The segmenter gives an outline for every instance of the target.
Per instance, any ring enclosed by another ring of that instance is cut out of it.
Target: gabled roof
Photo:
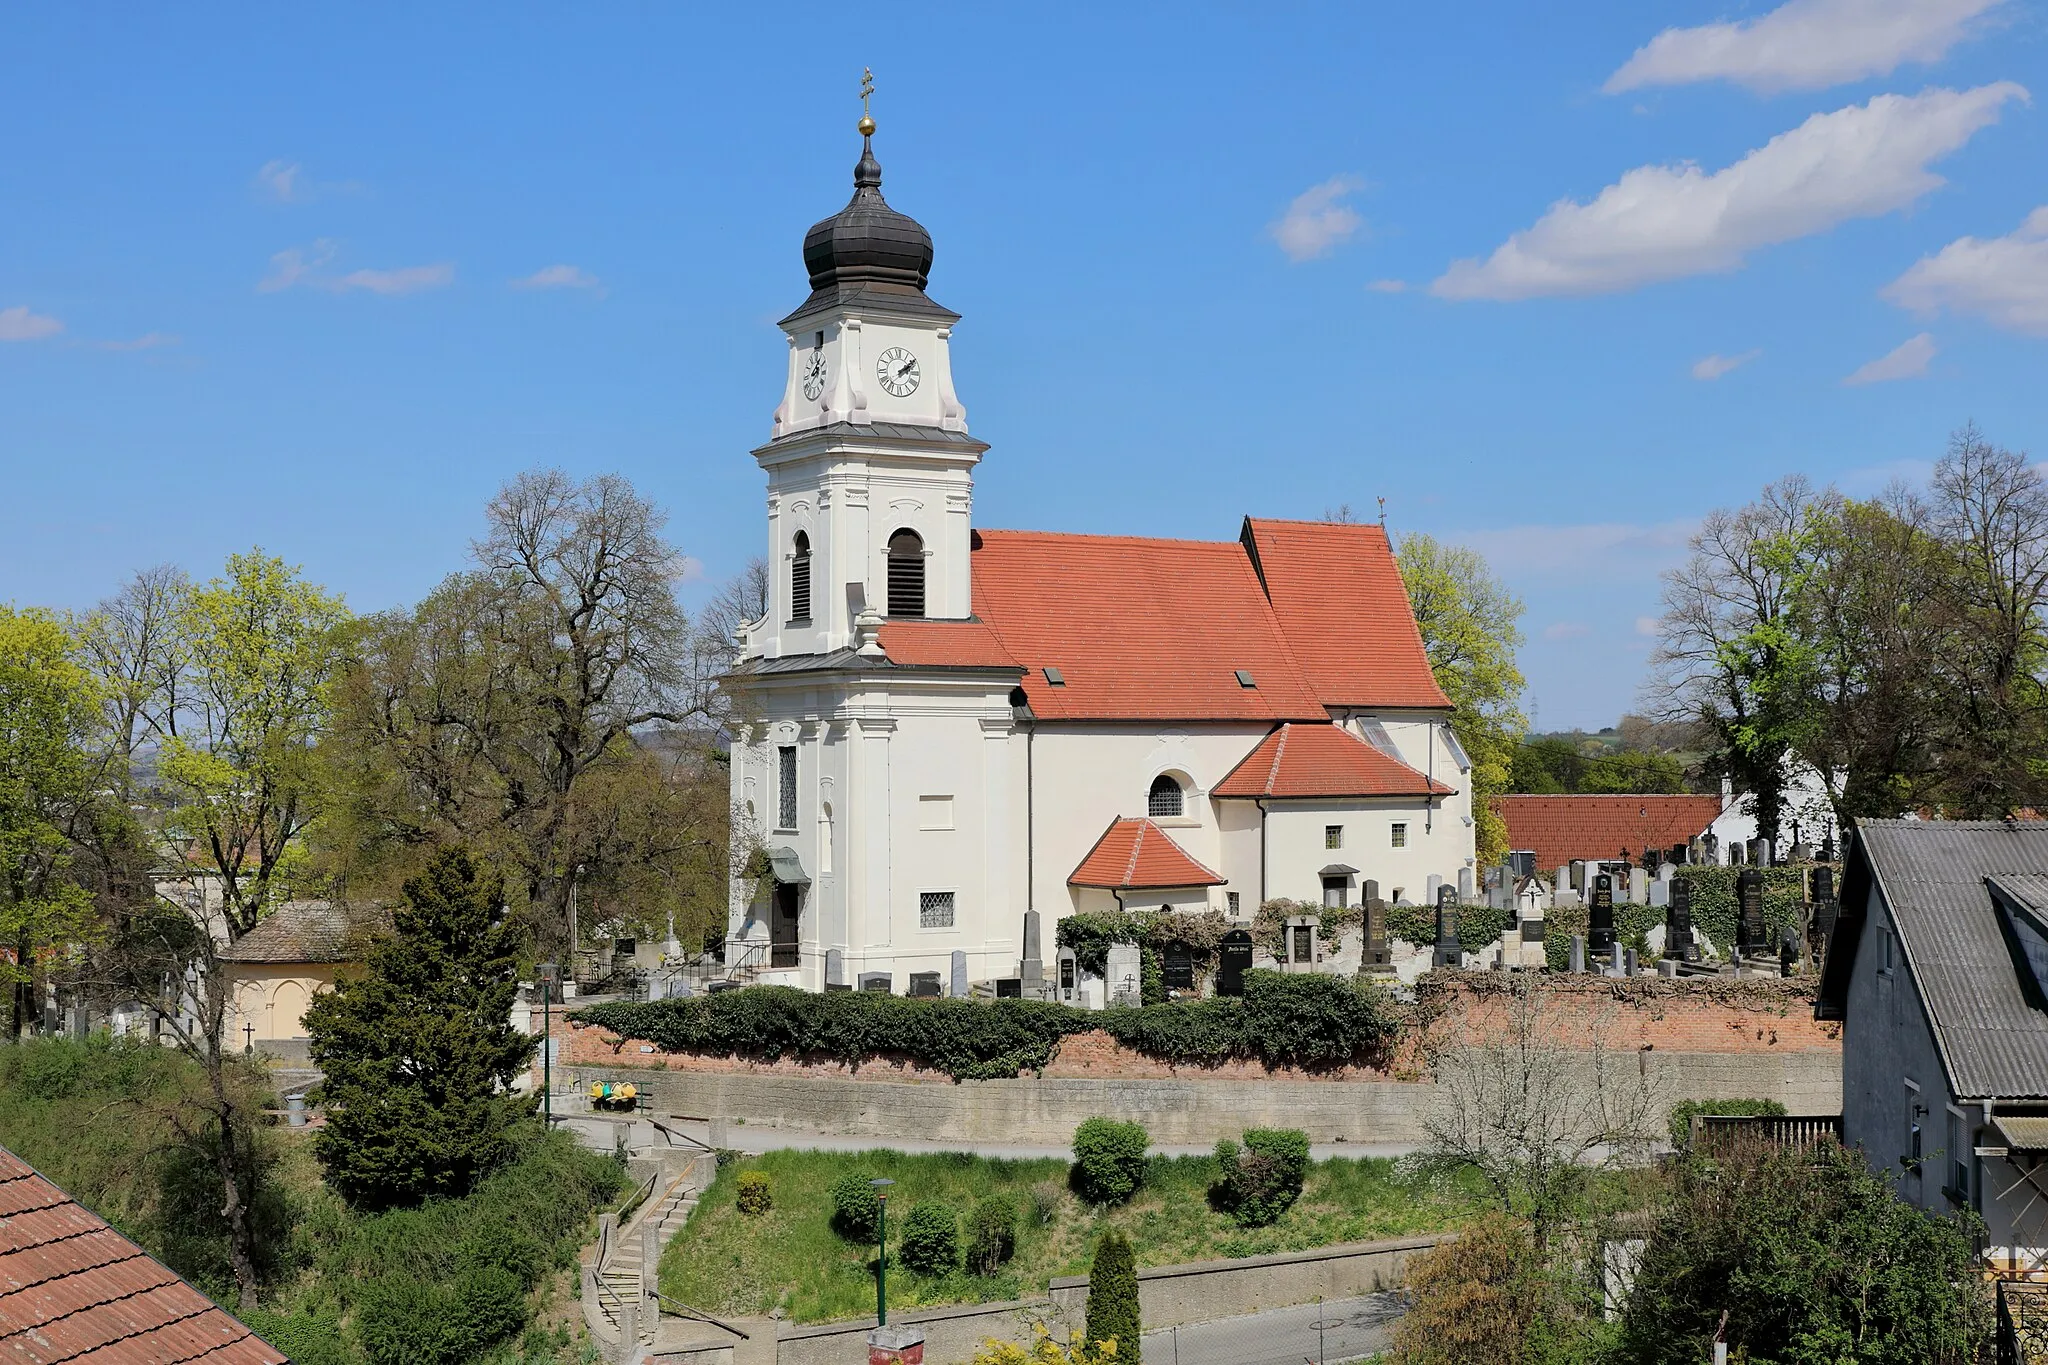
[[[2048,822],[1864,820],[1857,827],[1842,887],[1840,916],[1828,949],[1816,1015],[1842,1019],[1873,886],[1888,908],[1906,969],[1918,990],[1953,1094],[1961,1099],[2048,1099],[2048,1012],[2031,999],[2023,960],[1991,892],[1994,880],[2007,895],[2025,899],[2048,890]]]
[[[1245,798],[1420,796],[1453,794],[1454,790],[1331,723],[1283,725],[1271,733],[1215,787],[1212,796]]]
[[[1449,708],[1450,704],[1434,679],[1401,575],[1383,527],[1371,524],[1245,519],[1241,540],[1318,699],[1329,707]]]
[[[83,1365],[286,1365],[286,1357],[10,1152],[0,1148],[0,1360],[35,1365],[78,1362]]]
[[[325,901],[294,901],[278,905],[248,933],[219,952],[220,960],[247,963],[288,963],[323,964],[361,961],[372,937],[388,927],[388,920],[380,908]]]
[[[1070,885],[1121,890],[1158,889],[1219,885],[1225,880],[1186,854],[1154,821],[1145,818],[1121,818],[1113,821],[1068,879]]]
[[[1245,721],[1324,720],[1328,716],[1304,676],[1242,548],[1235,543],[1005,531],[978,532],[972,562],[974,615],[989,625],[1010,655],[1029,670],[1022,684],[1035,714],[1040,718]],[[1063,681],[1055,686],[1043,670],[1056,669]]]
[[[1614,860],[1625,849],[1638,856],[1645,847],[1667,849],[1705,833],[1723,811],[1719,796],[1638,794],[1510,795],[1494,796],[1492,803],[1507,825],[1509,848],[1535,851],[1538,869],[1549,871],[1575,860]]]

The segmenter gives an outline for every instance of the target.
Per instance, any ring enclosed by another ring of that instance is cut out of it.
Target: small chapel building
[[[736,838],[761,851],[732,890],[726,962],[765,984],[906,991],[914,974],[952,984],[962,955],[970,983],[1038,978],[1058,919],[1082,910],[1216,910],[1247,922],[1265,899],[1356,906],[1372,882],[1387,900],[1412,900],[1474,868],[1469,762],[1455,738],[1382,526],[1245,518],[1236,539],[1208,541],[978,529],[973,520],[973,470],[991,447],[970,434],[950,364],[955,315],[925,293],[934,249],[925,228],[885,203],[868,119],[851,202],[804,237],[811,295],[780,323],[788,338],[787,379],[768,442],[752,452],[767,476],[769,611],[749,627],[727,684],[738,714],[730,755]]]

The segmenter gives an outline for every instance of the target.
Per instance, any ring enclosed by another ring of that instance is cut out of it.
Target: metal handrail
[[[740,1328],[656,1291],[650,1295],[662,1309],[676,1316],[694,1318],[711,1324],[744,1340],[751,1340],[750,1334]]]
[[[659,1171],[648,1177],[631,1197],[617,1211],[617,1224],[621,1230],[629,1219],[646,1201],[653,1192],[654,1187],[659,1178]]]
[[[715,1153],[716,1149],[706,1143],[678,1130],[672,1128],[649,1115],[645,1119],[655,1130],[663,1135],[671,1147],[675,1146],[678,1138],[706,1153]]]

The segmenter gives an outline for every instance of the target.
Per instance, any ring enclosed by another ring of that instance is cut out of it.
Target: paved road
[[[1379,1294],[1331,1301],[1144,1334],[1141,1365],[1335,1365],[1372,1356],[1390,1347],[1393,1327],[1405,1310],[1398,1294]]]

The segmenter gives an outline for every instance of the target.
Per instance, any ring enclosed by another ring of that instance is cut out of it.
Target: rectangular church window
[[[928,891],[920,893],[920,929],[945,929],[954,927],[955,907],[955,893],[951,891]]]
[[[779,775],[777,826],[778,830],[794,830],[797,826],[797,749],[793,746],[783,746],[778,749]]]

